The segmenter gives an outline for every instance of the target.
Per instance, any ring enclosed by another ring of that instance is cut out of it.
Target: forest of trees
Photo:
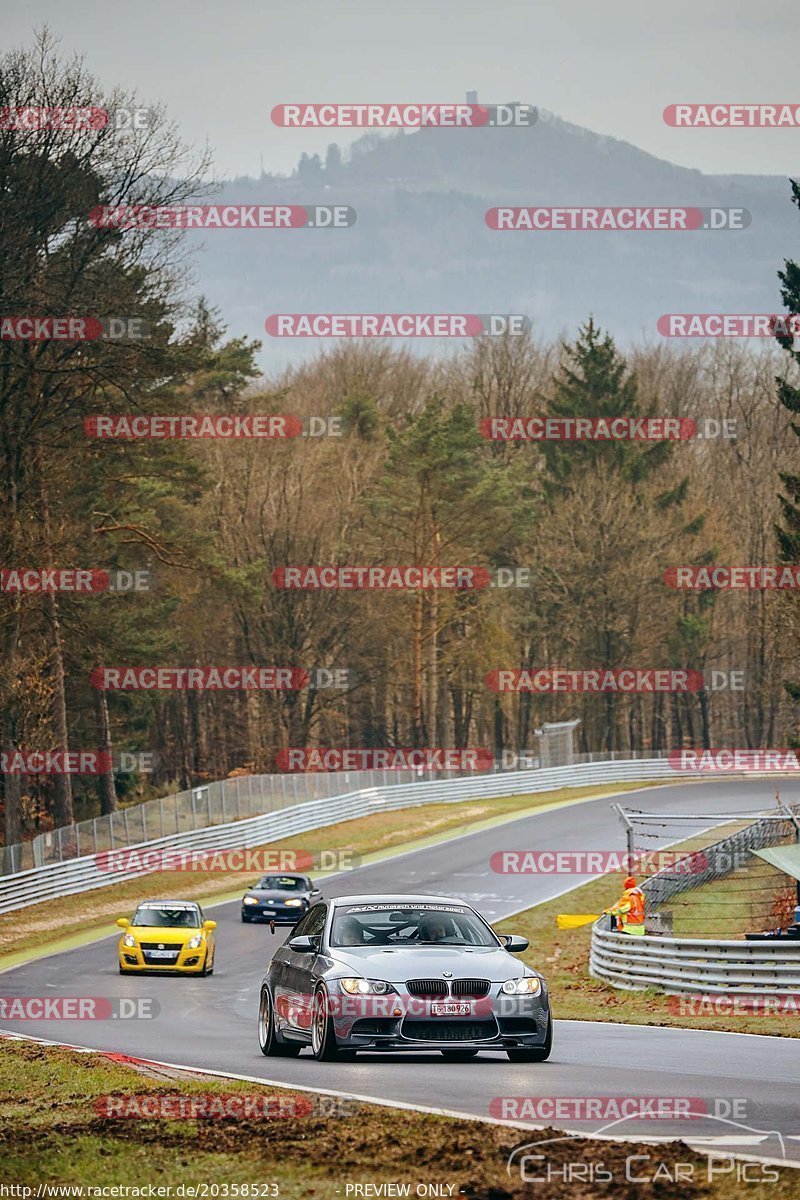
[[[797,363],[789,342],[643,345],[623,353],[589,317],[555,345],[530,337],[479,339],[447,357],[418,358],[385,342],[342,344],[278,378],[262,379],[253,362],[258,345],[229,334],[186,280],[185,246],[174,232],[95,228],[85,216],[98,203],[176,204],[198,194],[205,163],[192,160],[163,114],[144,131],[43,132],[27,140],[0,131],[0,314],[120,316],[146,319],[152,336],[142,341],[0,341],[0,563],[6,567],[79,567],[152,571],[154,590],[126,595],[0,594],[0,748],[146,750],[159,756],[154,775],[1,777],[6,843],[152,793],[242,771],[273,771],[277,751],[291,746],[477,746],[525,752],[542,722],[578,717],[580,750],[654,750],[685,746],[782,746],[795,741],[799,674],[796,600],[777,591],[675,591],[663,582],[673,564],[798,562]],[[742,673],[743,689],[620,697],[501,695],[486,687],[486,674],[499,667],[674,667]],[[102,692],[89,682],[97,666],[249,665],[347,668],[355,675],[351,689],[285,692]],[[273,572],[286,564],[510,565],[531,568],[531,587],[472,591],[285,591],[274,587]],[[671,443],[524,443],[486,440],[479,429],[485,417],[662,415],[735,421],[737,437]],[[341,417],[342,436],[224,440],[101,440],[86,435],[84,421],[99,414],[276,413]],[[46,43],[0,60],[0,106],[23,106],[44,93],[52,106],[130,105],[122,94],[104,97],[78,61],[63,62]],[[798,268],[789,263],[782,278],[785,304],[798,311]]]

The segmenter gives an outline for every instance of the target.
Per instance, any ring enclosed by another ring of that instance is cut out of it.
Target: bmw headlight
[[[388,982],[363,978],[344,978],[339,981],[343,990],[351,995],[362,994],[382,995],[393,993],[395,989]]]
[[[186,943],[186,949],[192,950],[197,949],[203,944],[203,934],[197,934]]]
[[[290,898],[285,901],[285,907],[302,907],[304,902],[300,899],[294,898]]]
[[[243,904],[248,905],[257,905],[259,902],[257,898],[246,894],[243,898]]]
[[[541,983],[538,977],[531,976],[506,980],[502,985],[501,991],[508,995],[533,995],[538,994],[541,990]]]
[[[130,933],[126,933],[123,938],[123,945],[127,947],[136,947],[137,943],[135,937]]]

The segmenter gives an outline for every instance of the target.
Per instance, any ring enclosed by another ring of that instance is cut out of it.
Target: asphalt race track
[[[256,1007],[262,968],[287,931],[271,934],[267,925],[240,923],[238,900],[209,910],[218,923],[216,972],[211,978],[120,977],[114,954],[118,930],[102,941],[7,970],[0,991],[5,996],[149,996],[161,1005],[155,1020],[1,1022],[4,1030],[191,1067],[486,1117],[495,1097],[692,1097],[728,1120],[708,1116],[689,1121],[637,1120],[607,1130],[610,1134],[651,1139],[682,1137],[695,1146],[708,1139],[746,1155],[800,1161],[800,1040],[664,1028],[557,1021],[553,1056],[546,1064],[511,1064],[503,1054],[483,1054],[469,1063],[446,1063],[439,1054],[361,1055],[351,1063],[318,1064],[306,1050],[296,1060],[264,1059],[256,1041]],[[607,798],[528,817],[330,878],[322,883],[323,895],[420,891],[465,897],[493,921],[557,894],[588,877],[498,875],[489,869],[490,854],[503,849],[622,849],[622,831]],[[629,792],[622,799],[626,806],[668,812],[739,812],[773,804],[775,780],[715,780]],[[781,796],[785,802],[800,802],[800,783],[781,781]],[[589,1122],[564,1126],[587,1134],[606,1127]],[[687,835],[685,826],[672,830],[673,838]],[[313,846],[313,834],[307,834],[302,845]]]

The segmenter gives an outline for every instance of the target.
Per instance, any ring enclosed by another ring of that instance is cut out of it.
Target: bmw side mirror
[[[319,937],[310,935],[300,935],[289,938],[288,943],[289,948],[297,952],[306,953],[315,953],[319,945]]]
[[[519,935],[508,934],[506,935],[501,935],[505,943],[505,948],[511,953],[520,953],[529,948],[529,940]]]

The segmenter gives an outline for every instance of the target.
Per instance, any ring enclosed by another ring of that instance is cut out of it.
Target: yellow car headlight
[[[541,990],[541,982],[536,976],[522,977],[508,980],[503,983],[501,991],[508,995],[533,995],[538,994]]]
[[[394,992],[394,988],[388,982],[363,978],[344,978],[339,981],[343,990],[349,994],[386,994]]]
[[[130,933],[126,933],[122,940],[124,946],[132,948],[136,947],[137,943],[135,937]]]
[[[186,949],[191,949],[189,950],[197,949],[203,944],[203,934],[197,934],[186,943]]]

